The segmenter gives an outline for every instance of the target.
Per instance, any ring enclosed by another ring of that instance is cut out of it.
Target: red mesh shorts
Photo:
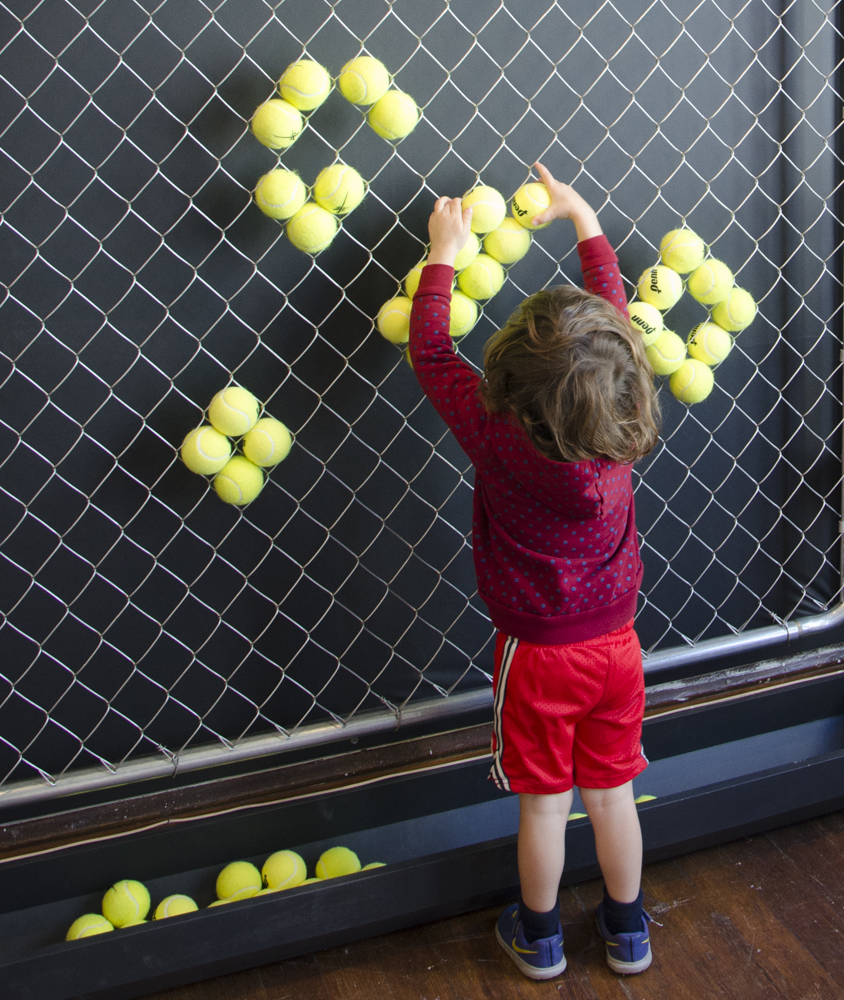
[[[645,699],[641,649],[632,621],[620,630],[576,644],[538,646],[498,633],[493,684],[494,696],[493,764],[490,777],[502,790],[552,795],[570,790],[574,785],[587,788],[613,788],[630,781],[648,765],[640,746]]]

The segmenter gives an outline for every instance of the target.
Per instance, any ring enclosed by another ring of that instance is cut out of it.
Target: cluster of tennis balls
[[[257,497],[264,485],[264,469],[276,465],[288,455],[292,444],[291,434],[283,423],[271,417],[259,417],[261,405],[254,395],[241,387],[230,386],[215,394],[208,408],[209,424],[205,424],[186,435],[180,450],[181,459],[191,471],[204,476],[214,475],[213,485],[217,494],[225,503],[245,505]],[[241,438],[242,454],[234,454],[231,438]]]
[[[254,194],[256,204],[268,217],[287,222],[286,235],[297,248],[314,255],[329,246],[339,229],[338,216],[344,216],[360,204],[366,194],[366,183],[357,171],[341,162],[323,169],[315,180],[310,201],[308,188],[295,172],[280,168],[263,175],[258,181]],[[271,149],[285,149],[292,145],[306,127],[304,112],[314,111],[326,100],[334,84],[327,69],[313,60],[301,59],[288,66],[278,83],[278,96],[270,99],[256,109],[251,122],[252,132],[261,143]],[[419,121],[420,111],[414,99],[404,92],[391,88],[391,76],[382,62],[370,56],[359,56],[344,65],[336,82],[343,96],[353,105],[370,106],[366,117],[371,128],[384,139],[395,141],[408,135]]]
[[[455,259],[456,287],[452,294],[450,318],[450,333],[453,339],[461,338],[472,329],[478,320],[478,302],[488,300],[500,291],[506,278],[505,268],[522,259],[530,248],[533,230],[544,226],[534,227],[532,219],[550,205],[550,195],[544,183],[530,182],[517,189],[511,203],[512,215],[507,216],[507,206],[502,195],[492,187],[480,184],[468,192],[462,200],[463,209],[472,208],[471,231],[467,242]],[[425,263],[424,259],[409,272],[404,282],[405,294],[393,297],[382,306],[376,319],[376,326],[383,337],[396,345],[405,345],[409,339],[409,324],[413,297],[417,289]]]
[[[630,304],[629,311],[632,324],[642,333],[648,357],[655,374],[669,377],[669,386],[675,397],[687,404],[698,403],[708,396],[714,385],[713,369],[725,359],[732,349],[735,335],[745,329],[755,318],[757,307],[752,295],[746,290],[736,286],[732,271],[722,261],[706,257],[706,248],[701,238],[691,230],[683,228],[669,231],[660,242],[660,263],[642,273],[637,286],[638,300]],[[694,326],[685,342],[675,333],[665,328],[662,315],[679,301],[686,288],[693,298],[710,309],[710,320]],[[684,283],[683,274],[690,275]]]
[[[151,908],[151,899],[149,891],[141,882],[129,879],[117,882],[104,894],[101,914],[88,913],[81,916],[72,923],[66,935],[67,942],[145,923]],[[197,906],[189,897],[178,894],[169,896],[162,900],[153,912],[152,919],[157,920],[196,910]]]

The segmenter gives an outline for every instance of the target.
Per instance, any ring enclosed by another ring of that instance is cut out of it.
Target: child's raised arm
[[[568,185],[556,180],[542,163],[537,162],[535,166],[551,197],[551,206],[537,215],[533,221],[535,225],[542,225],[556,219],[571,219],[575,226],[578,242],[600,235],[603,231],[596,213],[580,194]]]
[[[453,267],[457,253],[466,243],[471,230],[472,208],[463,210],[460,198],[440,197],[436,202],[428,226],[431,246],[426,264],[445,264]]]

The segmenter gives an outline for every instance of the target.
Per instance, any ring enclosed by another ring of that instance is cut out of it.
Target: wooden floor
[[[607,970],[592,918],[602,887],[596,880],[560,892],[568,969],[560,978],[539,984],[526,980],[512,965],[492,936],[499,908],[477,912],[292,960],[157,994],[156,1000],[395,1000],[514,1000],[518,998],[591,1000],[701,1000],[724,997],[739,1000],[836,1000],[844,997],[844,812],[646,867],[643,880],[646,906],[663,928],[652,926],[653,966],[645,974],[620,978]]]

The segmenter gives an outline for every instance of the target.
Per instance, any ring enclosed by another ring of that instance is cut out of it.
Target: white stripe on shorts
[[[502,765],[503,743],[503,712],[509,671],[519,642],[517,638],[508,637],[505,642],[499,676],[498,685],[494,701],[494,716],[493,725],[495,740],[495,748],[491,773],[492,779],[498,788],[505,791],[510,791],[510,784]]]

